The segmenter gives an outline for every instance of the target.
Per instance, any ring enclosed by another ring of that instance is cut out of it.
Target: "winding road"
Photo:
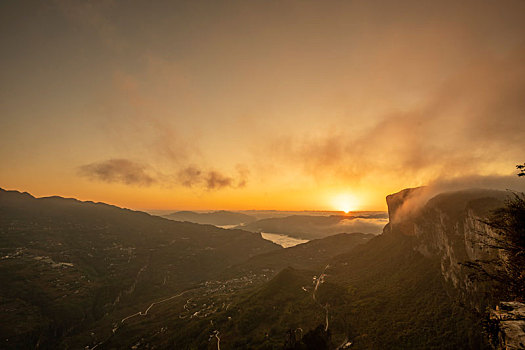
[[[219,334],[221,333],[217,330],[214,331],[214,336],[216,337],[217,341],[217,350],[220,350],[220,339]]]
[[[144,311],[140,311],[126,317],[125,317],[115,324],[112,330],[112,335],[105,340],[96,344],[93,348],[85,347],[90,350],[95,350],[99,346],[105,343],[117,332],[121,325],[128,320],[134,317],[139,316],[146,316],[151,309],[156,305],[163,303],[181,296],[191,291],[196,290],[200,288],[194,288],[182,292],[162,300],[151,303]],[[220,343],[220,338],[216,335],[216,336]]]
[[[319,285],[323,283],[326,276],[327,276],[325,272],[329,267],[331,265],[326,265],[322,272],[316,280],[316,282],[312,295],[313,300],[320,306],[325,310],[325,331],[327,331],[329,326],[329,306],[330,305],[326,304],[324,306],[317,301],[316,295]]]
[[[136,316],[146,316],[153,306],[160,304],[173,299],[181,296],[191,291],[198,289],[199,288],[195,288],[193,289],[187,290],[178,294],[172,296],[163,300],[151,303],[145,311],[140,311],[124,318],[120,321],[120,324],[122,324],[127,320],[132,318]],[[116,329],[114,329],[113,333],[115,333]]]

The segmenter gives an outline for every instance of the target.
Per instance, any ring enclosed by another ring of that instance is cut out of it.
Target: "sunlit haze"
[[[509,188],[519,186],[514,166],[523,161],[525,130],[525,1],[215,1],[55,1],[3,1],[0,5],[0,187],[30,192],[37,196],[57,195],[104,202],[135,209],[181,209],[380,210],[385,210],[385,196],[404,188],[425,185]]]
[[[337,210],[342,211],[346,213],[359,209],[359,203],[357,199],[353,196],[348,194],[340,194],[335,197],[333,203],[334,209]]]

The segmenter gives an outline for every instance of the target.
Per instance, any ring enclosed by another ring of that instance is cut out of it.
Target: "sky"
[[[425,185],[523,189],[525,180],[516,177],[515,165],[525,161],[525,1],[133,1],[20,1],[0,1],[0,186],[41,196],[56,195],[108,203],[136,209],[238,209],[325,210],[348,208],[352,210],[385,210],[385,196],[404,188]]]

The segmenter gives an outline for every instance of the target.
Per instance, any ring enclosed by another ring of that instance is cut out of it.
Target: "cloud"
[[[504,191],[510,189],[518,191],[525,191],[525,182],[517,176],[496,176],[498,175],[486,176],[473,175],[458,177],[437,179],[425,186],[414,189],[408,191],[406,197],[403,198],[402,204],[394,209],[395,213],[394,217],[390,219],[394,222],[400,222],[415,215],[431,198],[441,193],[469,189],[487,189]]]
[[[102,105],[112,112],[104,120],[104,130],[110,133],[111,139],[115,146],[125,150],[133,149],[137,153],[147,154],[148,159],[160,162],[168,162],[182,168],[189,163],[193,162],[201,155],[198,132],[193,132],[187,129],[187,120],[184,116],[185,112],[177,99],[186,97],[184,80],[170,79],[171,75],[177,75],[169,69],[156,67],[161,63],[150,63],[158,61],[147,55],[145,61],[144,73],[131,73],[121,68],[114,72],[112,82],[113,94],[104,95]]]
[[[186,187],[191,187],[195,185],[201,181],[202,171],[196,167],[194,166],[190,166],[180,170],[177,174],[176,177],[179,183]]]
[[[249,174],[231,167],[239,159],[250,162],[250,150],[255,154],[251,166],[262,191],[295,186],[305,188],[315,179],[316,190],[341,184],[384,191],[434,182],[439,179],[465,177],[475,174],[500,174],[512,171],[515,164],[523,162],[525,65],[523,5],[479,3],[475,2],[423,5],[412,1],[400,11],[391,5],[348,2],[347,12],[339,6],[306,6],[292,10],[296,24],[291,32],[281,30],[290,23],[283,11],[247,9],[245,15],[224,21],[213,15],[187,37],[179,27],[188,25],[185,21],[166,21],[156,16],[172,12],[155,10],[144,18],[143,8],[131,6],[125,12],[149,23],[135,36],[132,20],[112,21],[121,6],[111,1],[98,3],[57,0],[69,20],[98,34],[110,48],[124,46],[124,56],[117,56],[118,65],[111,61],[111,69],[115,69],[113,92],[97,88],[107,101],[96,106],[105,106],[100,120],[113,123],[97,129],[112,133],[107,138],[113,148],[126,157],[139,157],[167,175],[162,178],[151,175],[159,182],[209,190],[244,187]],[[207,162],[218,152],[231,155],[212,165]],[[253,35],[245,36],[234,29],[248,24]],[[317,18],[320,12],[325,20],[312,28],[310,18]],[[191,11],[187,19],[199,18],[200,11]],[[209,66],[209,60],[221,62],[220,69]],[[176,40],[163,33],[180,33]],[[275,85],[276,77],[287,83]],[[242,117],[251,122],[240,125]]]
[[[345,232],[349,233],[354,232],[361,232],[377,234],[381,233],[384,227],[388,223],[388,219],[384,218],[356,218],[352,219],[345,219],[341,221],[336,225],[331,228],[334,232]]]
[[[238,179],[236,187],[238,188],[242,188],[246,186],[247,184],[247,180],[250,173],[250,171],[247,166],[239,164],[236,167],[236,168],[238,175]]]
[[[210,190],[224,188],[222,187],[227,187],[231,186],[233,182],[232,178],[224,175],[216,171],[211,171],[206,174],[205,178],[206,188]]]
[[[157,181],[154,177],[148,174],[146,166],[128,159],[110,159],[105,161],[97,162],[81,166],[78,170],[80,175],[88,178],[94,180],[111,183],[122,183],[128,185],[147,186],[151,185]]]
[[[521,178],[515,175],[504,176],[496,175],[484,176],[474,175],[473,175],[459,177],[438,179],[427,186],[434,193],[441,193],[441,192],[458,190],[468,188],[483,188],[499,190],[505,190],[509,189],[521,191],[525,191],[525,181]]]
[[[188,166],[181,169],[172,174],[162,174],[153,170],[150,166],[127,159],[111,159],[107,160],[83,165],[78,168],[78,174],[93,180],[110,183],[122,183],[128,185],[147,186],[158,184],[167,187],[172,187],[175,185],[180,185],[186,187],[195,187],[211,191],[227,188],[241,188],[246,185],[249,172],[244,166],[238,165],[236,170],[237,172],[236,176],[229,176],[217,170],[203,170],[197,166],[193,165]]]
[[[152,120],[148,122],[153,129],[153,135],[152,148],[153,154],[157,154],[175,164],[182,164],[187,161],[192,156],[198,153],[197,146],[192,144],[188,141],[183,139],[171,126],[166,123],[159,120]]]
[[[244,165],[237,165],[236,169],[237,173],[237,176],[230,176],[216,170],[211,170],[205,171],[196,166],[192,165],[179,170],[176,175],[177,182],[186,187],[202,187],[208,190],[217,190],[229,187],[232,188],[242,188],[246,186],[249,173],[249,171]]]
[[[273,157],[285,164],[294,164],[305,173],[317,179],[335,177],[355,182],[364,180],[368,183],[387,180],[399,183],[418,183],[423,184],[445,178],[456,178],[481,174],[508,174],[514,170],[514,165],[522,162],[525,133],[524,113],[525,109],[525,63],[525,44],[514,51],[496,56],[478,57],[474,64],[445,78],[440,86],[419,103],[406,110],[392,110],[365,127],[356,127],[352,125],[333,131],[300,136],[286,136],[275,138],[268,145]]]

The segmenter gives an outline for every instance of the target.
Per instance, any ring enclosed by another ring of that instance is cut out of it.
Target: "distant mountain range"
[[[169,219],[177,221],[184,221],[202,224],[209,224],[217,226],[240,225],[249,223],[254,221],[257,219],[255,217],[241,213],[228,211],[217,211],[205,213],[200,213],[189,211],[179,211],[163,216]]]
[[[463,191],[439,195],[409,212],[404,211],[418,190],[403,192],[388,197],[390,221],[381,235],[357,233],[334,235],[285,249],[261,238],[260,234],[241,230],[224,230],[214,226],[174,221],[100,203],[85,202],[57,197],[36,198],[26,193],[0,190],[0,349],[120,349],[124,348],[189,349],[256,349],[482,349],[490,348],[483,334],[479,310],[495,304],[490,284],[469,280],[469,272],[459,264],[482,256],[482,249],[471,242],[480,221],[492,209],[502,205],[506,193],[494,191]],[[329,216],[310,223],[315,226],[330,226],[344,219]],[[308,218],[291,218],[290,224],[307,226]]]
[[[267,218],[259,220],[237,227],[246,230],[254,232],[263,232],[284,234],[293,237],[304,239],[314,239],[321,238],[340,233],[363,232],[375,234],[379,234],[388,221],[388,217],[387,213],[379,212],[364,212],[355,214],[343,215],[314,216],[310,215],[295,215],[283,217]]]
[[[264,212],[261,219],[257,218],[258,213],[254,211],[254,215],[248,215],[243,213],[227,211],[218,211],[203,213],[188,211],[179,211],[162,216],[169,219],[179,221],[213,225],[228,228],[236,228],[258,233],[262,232],[286,235],[295,238],[308,240],[321,238],[341,233],[363,232],[375,234],[381,233],[383,228],[388,221],[388,214],[384,212],[359,212],[342,215],[335,215],[329,212],[321,212],[309,214],[297,214],[291,215],[285,212]]]

